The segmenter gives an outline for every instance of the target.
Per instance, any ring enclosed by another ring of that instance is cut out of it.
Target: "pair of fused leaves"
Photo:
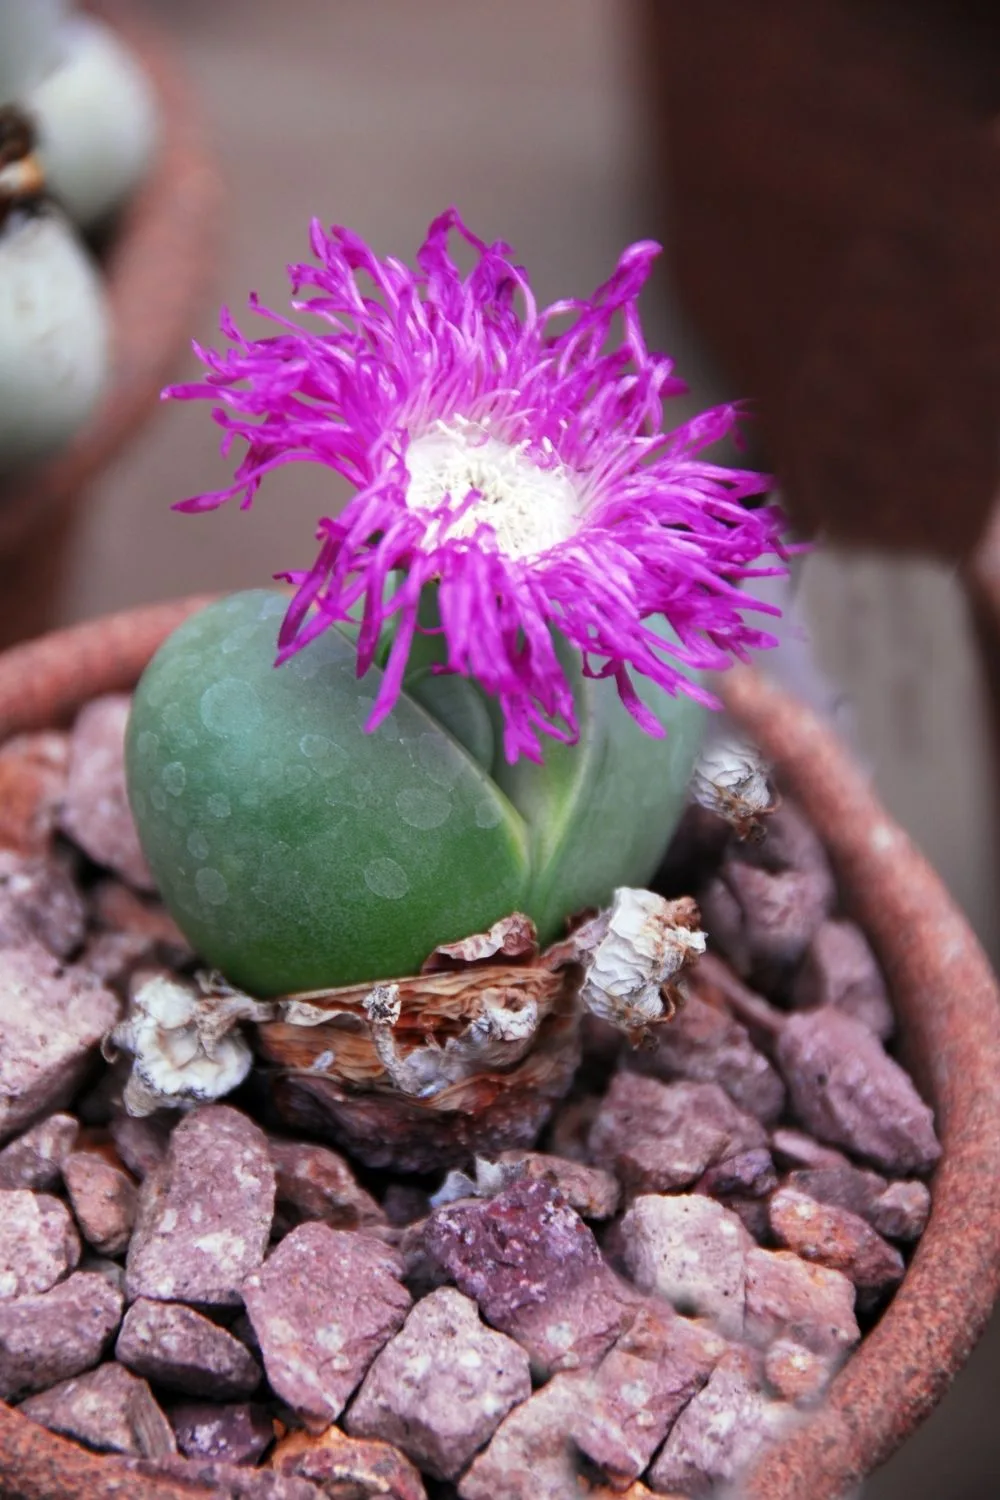
[[[145,851],[167,904],[199,954],[249,993],[273,995],[414,973],[434,946],[483,930],[514,909],[532,916],[544,943],[558,936],[572,912],[606,904],[615,886],[647,883],[678,819],[703,729],[703,711],[691,701],[648,690],[642,696],[670,732],[662,740],[645,735],[622,707],[613,682],[573,676],[581,738],[575,747],[547,741],[544,764],[506,764],[492,708],[475,684],[416,665],[391,716],[371,736],[363,730],[378,686],[376,669],[358,681],[354,646],[345,632],[329,630],[277,670],[273,665],[278,624],[288,601],[276,592],[253,591],[218,602],[187,621],[155,656],[137,691],[126,745],[129,794]]]

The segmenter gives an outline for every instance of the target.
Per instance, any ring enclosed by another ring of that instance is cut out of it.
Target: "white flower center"
[[[441,422],[410,442],[405,459],[410,478],[405,499],[411,509],[439,508],[447,496],[458,511],[471,490],[479,494],[455,520],[442,523],[440,534],[432,539],[470,536],[483,521],[492,526],[500,550],[511,557],[526,558],[543,553],[569,537],[576,530],[583,506],[572,472],[553,457],[552,467],[541,467],[524,453],[525,445],[511,445],[490,435],[482,425],[459,418],[450,423]]]

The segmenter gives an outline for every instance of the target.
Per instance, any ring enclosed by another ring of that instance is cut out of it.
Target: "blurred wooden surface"
[[[997,487],[1000,374],[1000,7],[938,0],[762,0],[750,6],[739,0],[645,0],[640,9],[651,128],[669,193],[672,257],[681,296],[727,369],[759,402],[768,461],[778,465],[798,520],[843,541],[910,548],[959,558],[977,538]]]

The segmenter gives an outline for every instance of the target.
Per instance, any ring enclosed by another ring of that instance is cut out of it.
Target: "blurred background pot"
[[[121,37],[152,86],[161,137],[150,168],[120,214],[104,226],[97,250],[111,330],[111,370],[109,384],[93,416],[56,457],[0,477],[0,646],[36,634],[51,623],[89,481],[110,462],[154,408],[161,388],[180,363],[214,266],[221,196],[219,179],[201,141],[196,111],[168,48],[155,28],[150,28],[132,5],[100,0],[88,7]],[[86,15],[74,23],[87,49],[96,50],[96,71],[127,68],[128,60],[109,33],[98,31]],[[116,190],[114,182],[90,182],[67,160],[66,171],[88,202],[76,205],[93,225]],[[28,225],[34,231],[40,221],[51,239],[60,220],[54,216]],[[52,142],[65,157],[71,143],[60,137]],[[147,110],[141,135],[148,141],[152,127]],[[133,131],[132,147],[145,149]]]
[[[739,670],[725,685],[729,708],[775,764],[779,778],[821,835],[837,868],[846,907],[863,928],[881,959],[898,1014],[906,1059],[936,1111],[944,1152],[934,1180],[932,1217],[904,1281],[886,1314],[838,1376],[820,1413],[763,1457],[746,1493],[755,1500],[838,1500],[890,1455],[926,1417],[967,1359],[986,1322],[1000,1279],[1000,996],[990,968],[966,922],[927,863],[874,799],[863,776],[813,714],[751,673]],[[9,650],[0,657],[0,737],[68,722],[82,703],[103,692],[129,689],[164,636],[205,600],[190,600],[113,615]],[[160,1500],[210,1492],[163,1478],[127,1474],[115,1460],[90,1455],[0,1406],[0,1492],[27,1500],[98,1500],[114,1481],[136,1500]]]

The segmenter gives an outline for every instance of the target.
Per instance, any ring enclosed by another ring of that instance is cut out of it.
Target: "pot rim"
[[[158,401],[161,388],[190,339],[192,315],[209,288],[220,237],[223,190],[220,175],[204,143],[199,109],[162,31],[122,0],[84,0],[84,9],[113,28],[139,60],[149,80],[158,106],[159,137],[151,168],[117,218],[105,252],[100,256],[113,340],[113,356],[109,386],[96,412],[64,449],[51,459],[4,477],[0,489],[0,550],[12,552],[25,537],[40,531],[39,519],[70,505]]]
[[[988,962],[965,918],[908,836],[885,814],[862,774],[828,728],[807,708],[742,666],[727,674],[722,690],[729,710],[758,744],[825,843],[854,917],[861,922],[883,965],[896,1009],[919,1059],[937,1116],[944,1152],[934,1177],[931,1219],[896,1295],[883,1317],[836,1376],[823,1407],[763,1454],[743,1493],[751,1500],[836,1500],[887,1459],[930,1412],[973,1350],[1000,1288],[1000,992]],[[129,690],[163,638],[210,598],[201,596],[127,611],[49,634],[0,654],[0,741],[13,734],[64,724],[85,701],[100,693]],[[108,1494],[112,1465],[134,1500],[174,1500],[213,1492],[127,1471],[115,1457],[100,1457],[48,1432],[0,1403],[0,1491],[39,1500],[56,1495],[85,1500]]]

